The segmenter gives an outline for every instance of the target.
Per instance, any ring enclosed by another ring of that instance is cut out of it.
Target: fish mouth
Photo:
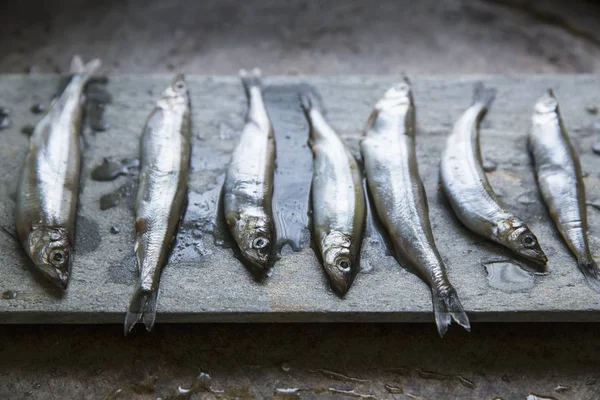
[[[36,265],[36,267],[42,274],[45,278],[57,287],[63,290],[67,289],[69,282],[69,273],[67,270],[63,270],[56,268],[50,267],[47,265]]]
[[[540,253],[529,254],[525,253],[520,253],[521,256],[537,265],[545,268],[547,265],[548,261],[548,257],[542,252]]]
[[[330,285],[334,292],[341,297],[344,297],[350,289],[354,281],[356,274],[347,274],[341,275],[336,270],[332,271],[328,268],[325,269],[329,278]]]

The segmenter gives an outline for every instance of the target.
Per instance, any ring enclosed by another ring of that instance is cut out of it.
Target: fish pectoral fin
[[[453,320],[468,331],[470,331],[470,323],[467,315],[460,301],[456,292],[453,288],[443,290],[433,287],[432,290],[432,300],[435,319],[440,337],[443,337],[447,331],[449,326]]]

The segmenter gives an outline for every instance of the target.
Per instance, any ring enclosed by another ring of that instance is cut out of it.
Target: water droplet
[[[498,166],[497,163],[491,160],[484,160],[482,166],[484,171],[487,172],[492,172],[496,170]]]
[[[46,111],[47,109],[45,105],[41,103],[35,103],[37,104],[33,104],[30,108],[30,111],[35,114],[40,114]]]
[[[283,364],[282,362],[281,369],[285,372],[289,372],[291,369],[290,365],[288,363],[284,362]]]
[[[347,376],[347,375],[332,371],[323,369],[318,369],[316,370],[311,370],[310,372],[316,373],[320,373],[325,376],[336,380],[343,381],[362,383],[365,383],[369,381],[365,379],[364,379]]]
[[[597,105],[588,105],[587,107],[586,105],[586,110],[589,114],[594,115],[598,114],[599,109]]]
[[[470,389],[476,389],[477,385],[472,381],[460,375],[457,375],[456,377],[459,383],[460,383],[464,386]]]
[[[117,227],[113,226],[110,229],[110,233],[113,234],[119,234],[120,232],[120,231]]]
[[[509,262],[492,262],[484,265],[487,273],[488,284],[494,288],[509,293],[523,291],[532,288],[535,283],[533,274],[525,270],[515,263]],[[501,379],[505,380],[504,375]]]
[[[389,384],[385,384],[384,386],[387,392],[391,394],[404,394],[402,387]]]
[[[35,383],[34,386],[35,389],[39,389],[43,386],[39,383]]]
[[[4,107],[0,107],[0,130],[8,129],[11,125],[10,115],[10,111]]]
[[[527,400],[558,400],[554,397],[550,396],[544,396],[532,393],[530,393],[527,398]]]
[[[528,191],[520,195],[517,199],[518,202],[525,205],[529,205],[537,203],[537,200],[532,191]]]
[[[600,141],[596,141],[592,146],[592,149],[594,153],[600,155]]]
[[[15,291],[9,290],[2,292],[2,298],[6,300],[11,300],[17,298],[17,292]]]
[[[374,396],[370,394],[364,394],[356,392],[355,389],[350,390],[346,390],[334,388],[328,388],[328,392],[334,394],[340,394],[352,397],[367,399],[377,400],[378,399]]]
[[[571,390],[571,386],[559,385],[553,390],[558,393],[563,393],[567,392]]]
[[[34,133],[35,127],[34,125],[28,124],[26,125],[24,125],[21,129],[21,133],[26,134],[24,135],[30,136]]]

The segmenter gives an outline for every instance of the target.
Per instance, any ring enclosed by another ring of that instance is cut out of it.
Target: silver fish
[[[410,83],[407,79],[389,89],[377,103],[369,119],[365,132],[366,138],[361,141],[361,149],[365,167],[368,187],[374,201],[375,210],[392,240],[397,258],[417,271],[420,276],[431,288],[433,307],[437,326],[440,336],[444,335],[453,319],[466,329],[470,330],[469,320],[460,302],[457,294],[447,277],[445,265],[436,247],[430,223],[426,193],[418,169],[415,145],[416,128],[415,123],[415,111]]]
[[[479,143],[479,124],[485,115],[495,96],[495,90],[483,88],[483,84],[479,83],[475,85],[473,103],[455,123],[452,133],[448,138],[441,162],[441,179],[442,187],[458,219],[468,228],[475,233],[487,238],[508,248],[519,255],[541,266],[545,266],[548,260],[541,248],[536,237],[522,220],[513,214],[494,192],[483,169]]]
[[[81,148],[80,137],[82,128],[84,87],[100,65],[100,60],[94,60],[84,65],[80,57],[74,56],[71,66],[72,78],[62,94],[52,104],[48,112],[37,125],[30,140],[30,146],[21,173],[17,195],[16,228],[20,242],[37,269],[56,286],[66,290],[68,285],[72,263],[81,163]]]
[[[272,199],[275,161],[275,141],[274,132],[262,96],[260,69],[255,69],[251,72],[239,71],[248,98],[249,106],[245,125],[238,144],[233,152],[224,183],[223,202],[226,221],[230,232],[245,259],[260,272],[265,272],[271,266],[275,237],[272,207]]]
[[[162,269],[168,260],[168,254],[175,240],[180,222],[184,215],[187,203],[187,186],[191,149],[191,123],[189,94],[183,75],[177,75],[163,93],[146,122],[140,142],[140,172],[136,203],[136,218],[135,222],[136,236],[135,250],[140,278],[136,286],[125,320],[125,334],[131,331],[136,323],[142,320],[147,330],[151,330],[155,319],[160,277]]]
[[[312,190],[313,227],[315,241],[326,272],[335,291],[342,296],[348,292],[360,268],[359,261],[361,243],[366,217],[366,202],[363,189],[361,172],[356,160],[333,129],[328,125],[321,112],[311,97],[306,93],[301,96],[301,102],[310,126],[310,143],[314,156]]]
[[[559,109],[558,102],[552,90],[548,90],[536,103],[532,118],[532,126],[529,137],[529,146],[535,166],[536,175],[541,194],[558,229],[571,251],[576,256],[579,268],[592,288],[600,292],[600,270],[592,257],[589,246],[587,232],[587,216],[585,191],[580,161],[566,130]]]

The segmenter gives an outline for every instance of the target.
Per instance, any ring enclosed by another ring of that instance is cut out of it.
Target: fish
[[[524,221],[511,212],[494,192],[484,171],[479,142],[479,125],[495,97],[495,89],[485,88],[480,81],[475,86],[472,104],[455,123],[451,134],[447,139],[440,166],[440,178],[443,191],[458,219],[470,230],[505,247],[541,268],[545,269],[548,259],[541,247],[537,238]]]
[[[161,272],[168,260],[169,252],[173,248],[180,223],[184,216],[188,200],[188,176],[190,167],[191,147],[191,107],[187,84],[183,75],[177,74],[164,91],[147,120],[140,141],[140,172],[135,207],[135,226],[136,236],[134,249],[140,278],[137,282],[126,316],[124,326],[127,335],[141,319],[148,331],[152,329],[155,320]]]
[[[325,271],[328,276],[332,288],[338,295],[343,296],[349,291],[360,268],[360,251],[363,233],[366,221],[366,201],[362,183],[363,177],[356,159],[325,119],[319,106],[311,94],[305,92],[300,95],[301,104],[310,126],[310,145],[313,153],[312,206],[313,228],[314,240]]]
[[[248,101],[248,110],[244,127],[237,145],[233,152],[223,185],[223,207],[226,223],[230,233],[251,271],[260,274],[266,273],[274,262],[273,251],[275,247],[275,232],[272,202],[275,162],[275,140],[274,131],[262,95],[261,70],[256,68],[251,71],[241,70],[240,76]]]
[[[84,91],[87,83],[100,66],[100,60],[94,59],[85,65],[79,56],[74,56],[71,65],[72,77],[61,95],[53,101],[46,114],[35,127],[19,178],[16,205],[16,230],[19,240],[35,267],[42,275],[59,288],[64,290],[68,287],[73,259],[82,149],[81,138],[84,113]]]
[[[416,114],[411,85],[408,79],[405,79],[391,87],[376,104],[367,124],[361,144],[361,152],[366,174],[366,181],[373,200],[375,211],[392,241],[397,258],[414,270],[430,286],[435,319],[439,335],[443,337],[447,331],[453,319],[467,330],[471,330],[469,320],[456,292],[448,278],[445,265],[436,246],[429,217],[429,211],[425,188],[419,173],[415,144],[416,130]]]
[[[577,260],[578,266],[590,286],[600,293],[600,270],[591,255],[587,232],[588,227],[585,189],[579,157],[571,142],[560,112],[558,100],[550,88],[535,104],[530,133],[528,139],[528,147],[533,160],[537,182],[543,199],[558,230]]]

